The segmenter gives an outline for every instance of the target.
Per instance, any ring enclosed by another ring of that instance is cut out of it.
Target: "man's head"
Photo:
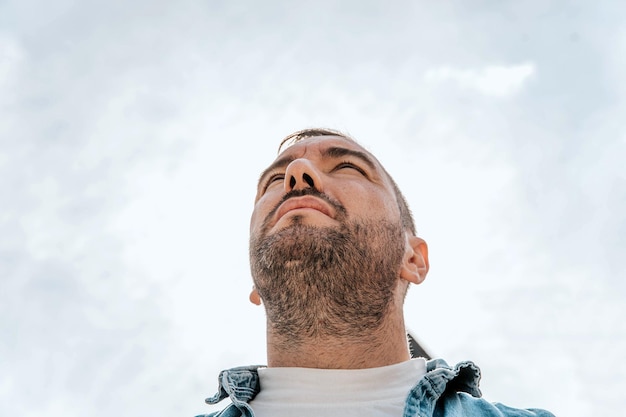
[[[416,236],[410,210],[396,184],[377,159],[348,136],[331,130],[316,129],[297,132],[287,137],[280,145],[288,145],[260,177],[251,224],[250,256],[252,273],[256,288],[251,296],[252,301],[264,300],[270,325],[282,333],[316,336],[326,333],[335,335],[358,336],[379,326],[390,309],[401,304],[408,282],[421,283],[428,269],[427,245]]]

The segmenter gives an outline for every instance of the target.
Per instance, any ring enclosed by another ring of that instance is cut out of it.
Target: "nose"
[[[322,190],[322,185],[320,173],[317,169],[309,160],[300,158],[293,161],[286,167],[284,184],[286,192],[308,188],[313,188],[321,192]]]

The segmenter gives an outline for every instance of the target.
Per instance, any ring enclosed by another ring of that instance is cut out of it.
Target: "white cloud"
[[[24,53],[23,49],[15,39],[7,35],[0,34],[0,87],[5,84],[9,84],[9,81],[18,68],[24,57]]]
[[[474,90],[488,96],[492,96],[501,97],[513,95],[519,91],[524,83],[535,73],[535,66],[533,62],[516,65],[504,66],[487,66],[478,70],[474,69],[457,69],[446,66],[428,70],[424,77],[427,82],[436,83],[440,83],[452,81],[458,84],[461,88]]]

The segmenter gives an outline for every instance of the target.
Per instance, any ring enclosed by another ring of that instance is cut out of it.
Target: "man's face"
[[[375,159],[356,143],[336,136],[325,136],[304,139],[285,150],[261,176],[251,221],[250,255],[252,273],[256,288],[264,301],[269,321],[276,330],[295,338],[304,335],[362,335],[379,325],[393,298],[406,246],[406,239],[392,185]]]
[[[377,160],[360,146],[352,141],[337,136],[321,136],[301,140],[284,151],[262,175],[259,181],[253,214],[251,220],[251,236],[271,234],[295,224],[301,224],[320,227],[336,227],[347,221],[386,220],[394,222],[400,219],[399,209],[392,186]]]

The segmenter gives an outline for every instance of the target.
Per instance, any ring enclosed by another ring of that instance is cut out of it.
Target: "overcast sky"
[[[618,415],[626,406],[626,220],[626,5],[618,1],[342,1],[291,2],[189,1],[8,1],[0,2],[0,416],[191,416],[213,410],[202,401],[215,392],[219,370],[234,366],[265,363],[264,310],[249,303],[248,226],[258,175],[274,158],[280,139],[295,130],[315,126],[336,128],[351,134],[380,159],[403,189],[413,209],[420,235],[429,243],[431,270],[425,283],[411,289],[406,304],[406,324],[431,353],[452,363],[470,358],[482,368],[484,397],[514,406],[547,408],[562,416]]]

